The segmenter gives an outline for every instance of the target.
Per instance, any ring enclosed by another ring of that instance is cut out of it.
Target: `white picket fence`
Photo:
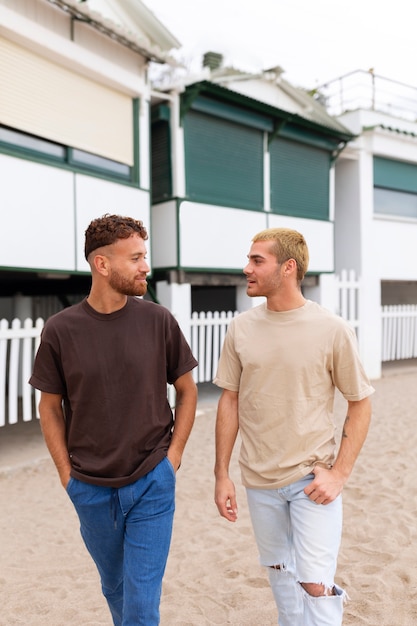
[[[388,361],[408,359],[417,357],[417,305],[388,305],[382,307],[381,313],[382,317],[382,362]]]
[[[216,372],[221,350],[228,326],[230,322],[238,313],[237,311],[219,312],[203,312],[199,313],[193,312],[191,320],[191,333],[190,348],[200,364],[193,371],[193,375],[196,382],[211,382]]]
[[[23,324],[16,318],[10,325],[4,318],[0,323],[0,427],[9,424],[15,424],[21,419],[28,421],[36,417],[40,393],[32,389],[28,383],[31,373],[34,357],[40,341],[40,336],[44,321],[38,318],[35,323],[29,318]],[[222,312],[193,313],[190,322],[190,346],[200,365],[193,371],[195,381],[199,383],[208,382],[212,380],[216,372],[221,349],[227,329],[232,319],[237,315],[237,311]],[[381,308],[382,324],[382,361],[390,361],[417,357],[417,305],[406,305],[402,306],[385,306]],[[352,324],[358,334],[360,331],[360,322],[358,313],[359,291],[360,284],[353,272],[342,272],[337,280],[339,296],[338,313]]]
[[[356,275],[355,270],[342,270],[339,276],[335,276],[338,292],[338,305],[337,312],[341,317],[349,322],[355,329],[357,336],[359,335],[359,304],[360,280]]]
[[[34,325],[32,319],[26,319],[23,325],[19,319],[14,319],[9,327],[8,320],[2,319],[0,323],[0,426],[17,423],[21,414],[24,421],[29,421],[37,414],[36,407],[40,397],[39,391],[34,393],[28,382],[32,369],[34,357],[40,341],[40,334],[44,323],[42,319],[37,319]]]

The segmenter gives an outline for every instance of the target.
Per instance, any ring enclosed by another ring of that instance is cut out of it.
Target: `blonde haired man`
[[[229,476],[230,459],[238,431],[241,435],[240,467],[261,562],[266,567],[279,614],[279,626],[338,626],[342,624],[343,605],[346,594],[334,581],[342,528],[342,489],[350,474],[367,434],[371,415],[370,395],[374,392],[365,374],[358,355],[355,333],[346,322],[303,296],[301,282],[308,267],[308,249],[303,235],[291,229],[277,228],[260,232],[253,239],[244,273],[247,279],[248,296],[266,296],[266,302],[240,315],[232,321],[228,331],[214,382],[223,389],[218,408],[216,427],[215,501],[221,515],[231,522],[237,520],[237,505],[234,485]],[[349,404],[340,446],[336,455],[333,403],[337,387]]]

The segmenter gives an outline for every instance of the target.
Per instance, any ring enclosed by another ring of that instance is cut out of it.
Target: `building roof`
[[[46,0],[76,19],[83,21],[96,30],[152,61],[159,63],[175,62],[169,55],[169,51],[180,46],[179,42],[145,5],[141,0],[116,0],[116,4],[119,11],[112,11],[107,0]]]
[[[268,103],[233,90],[223,85],[207,80],[206,80],[187,85],[186,91],[189,93],[190,102],[198,95],[203,93],[232,102],[259,112],[271,117],[273,119],[279,119],[285,122],[290,122],[319,133],[320,134],[325,134],[332,138],[344,142],[352,140],[354,136],[342,123],[328,115],[322,113],[315,115],[314,112],[315,107],[307,114],[289,111],[272,105]],[[311,99],[306,95],[309,105]],[[304,101],[303,96],[299,96]]]
[[[329,114],[323,104],[305,90],[293,86],[282,78],[283,68],[277,67],[254,74],[231,67],[223,67],[221,56],[214,53],[207,53],[205,57],[214,56],[214,64],[218,63],[217,67],[210,67],[206,63],[198,75],[182,73],[182,76],[175,70],[169,70],[164,80],[154,81],[154,94],[156,103],[158,92],[163,100],[163,94],[172,90],[197,93],[210,92],[214,96],[231,101],[235,101],[244,106],[262,111],[273,118],[280,118],[287,121],[292,120],[301,125],[323,133],[323,128],[331,136],[345,142],[350,141],[355,135],[340,121],[336,117]],[[265,91],[261,87],[265,85],[269,88]]]
[[[375,124],[375,125],[363,127],[363,132],[369,131],[373,131],[379,129],[387,131],[393,133],[410,137],[415,138],[417,137],[417,130],[415,131],[406,130],[401,128],[398,128],[384,124]]]
[[[244,72],[230,67],[222,68],[212,71],[211,76],[211,80],[217,84],[239,91],[238,83],[253,81],[259,81],[268,83],[285,94],[293,103],[293,113],[296,109],[296,115],[315,124],[325,127],[335,132],[348,135],[352,138],[351,132],[337,119],[329,114],[324,106],[310,95],[306,90],[292,85],[282,77],[283,71],[281,67],[278,66],[255,74]],[[258,100],[259,90],[253,88],[253,93],[249,96],[256,100]],[[246,89],[246,95],[250,94]]]

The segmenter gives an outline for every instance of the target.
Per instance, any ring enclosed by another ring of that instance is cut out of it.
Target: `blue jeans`
[[[175,504],[175,472],[169,460],[165,457],[152,471],[132,484],[119,488],[96,486],[71,478],[67,490],[79,517],[82,538],[99,571],[103,593],[107,600],[113,619],[114,626],[157,626],[159,622],[159,610],[162,582],[170,545]]]
[[[342,527],[342,503],[341,496],[328,505],[317,505],[304,494],[304,488],[313,480],[313,475],[309,475],[300,480],[280,489],[267,490],[255,489],[247,489],[248,504],[255,536],[259,551],[261,564],[267,567],[270,583],[279,613],[279,626],[338,626],[342,624],[343,608],[346,593],[334,584]],[[326,589],[335,589],[335,595],[315,597],[308,594],[299,583],[314,583],[323,584]]]

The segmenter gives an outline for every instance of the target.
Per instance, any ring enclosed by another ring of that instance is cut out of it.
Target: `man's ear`
[[[295,260],[296,259],[290,258],[285,263],[285,273],[290,274],[297,272],[297,264]]]
[[[104,276],[107,276],[109,272],[109,260],[107,256],[100,254],[96,254],[92,260],[93,266],[96,272]]]

